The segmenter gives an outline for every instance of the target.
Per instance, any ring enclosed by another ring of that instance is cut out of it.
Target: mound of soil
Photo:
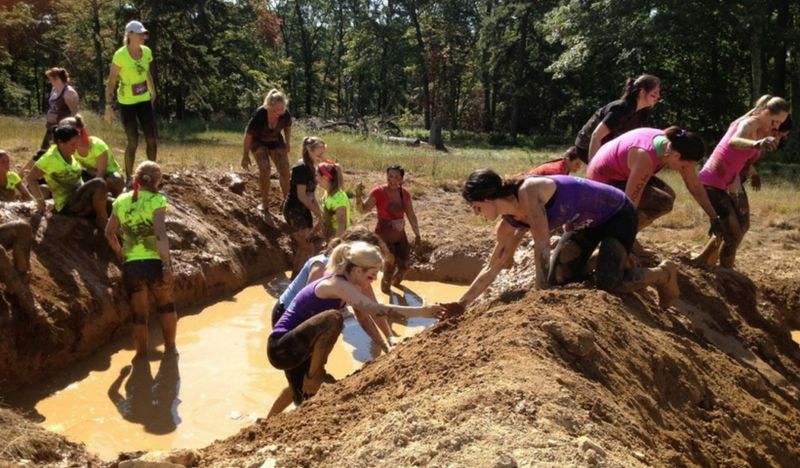
[[[73,467],[100,466],[100,460],[86,452],[84,446],[69,441],[61,436],[49,431],[44,430],[12,411],[4,408],[0,408],[0,448],[0,466],[16,466],[27,465]]]
[[[230,439],[216,443],[202,453],[202,466],[257,466],[274,461],[280,466],[543,466],[590,465],[615,466],[795,466],[800,456],[800,350],[780,317],[797,313],[786,309],[786,301],[797,295],[798,287],[788,296],[775,291],[769,296],[759,294],[755,284],[743,274],[724,269],[697,269],[680,256],[682,298],[674,309],[660,310],[654,290],[621,297],[576,285],[544,291],[530,291],[531,254],[523,249],[514,268],[504,274],[487,298],[460,317],[436,325],[340,382],[324,386],[317,396],[296,410],[251,426]],[[661,260],[652,254],[639,260],[645,264]]]

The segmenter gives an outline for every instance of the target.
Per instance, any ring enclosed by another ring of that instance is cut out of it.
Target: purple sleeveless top
[[[639,148],[647,152],[651,159],[655,174],[660,168],[657,153],[653,140],[658,136],[665,136],[665,132],[659,129],[647,128],[640,128],[628,132],[602,145],[587,166],[586,178],[609,184],[621,181],[626,181],[630,175],[630,169],[628,165],[628,152],[634,148]]]
[[[760,157],[760,149],[756,148],[752,149],[741,149],[730,146],[730,141],[736,133],[738,127],[745,118],[740,118],[732,123],[723,137],[715,148],[712,154],[698,175],[700,182],[705,185],[725,191],[748,163],[754,161]]]
[[[545,208],[549,227],[551,231],[564,224],[570,224],[573,230],[577,230],[597,226],[602,224],[620,211],[628,200],[624,192],[612,186],[597,182],[572,176],[558,176],[545,176],[556,183],[556,191],[546,204]],[[527,224],[519,221],[509,215],[504,215],[502,219],[517,228],[530,228]]]
[[[295,297],[289,305],[284,313],[273,328],[271,335],[278,337],[283,335],[294,329],[305,321],[322,312],[329,310],[342,308],[344,304],[339,298],[334,299],[320,298],[316,295],[315,288],[322,281],[332,277],[332,275],[326,275],[305,286]]]

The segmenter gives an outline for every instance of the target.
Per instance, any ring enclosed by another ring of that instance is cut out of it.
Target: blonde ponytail
[[[354,241],[356,242],[342,243],[334,248],[331,254],[326,271],[327,274],[339,275],[347,273],[355,266],[366,268],[380,268],[384,259],[377,247],[362,241]]]
[[[288,107],[288,100],[284,94],[277,89],[273,88],[273,89],[269,91],[264,100],[263,105],[265,108],[273,105],[277,103],[282,103]]]

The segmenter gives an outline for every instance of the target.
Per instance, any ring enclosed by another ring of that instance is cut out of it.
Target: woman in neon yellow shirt
[[[130,179],[134,164],[139,135],[137,126],[141,125],[145,137],[147,158],[151,161],[157,161],[157,140],[154,107],[156,93],[151,74],[149,69],[153,59],[152,51],[144,44],[148,32],[140,21],[130,21],[125,28],[124,45],[114,53],[106,88],[105,120],[109,123],[113,120],[111,104],[116,86],[120,112],[127,137],[127,144],[125,154],[125,176]]]
[[[112,249],[122,262],[122,279],[130,300],[133,326],[133,338],[138,357],[146,356],[148,348],[148,332],[147,323],[150,312],[150,297],[154,298],[159,317],[166,351],[174,352],[177,320],[173,296],[173,276],[165,221],[167,198],[158,191],[163,176],[157,163],[147,161],[138,166],[134,177],[133,190],[120,195],[114,203],[112,213],[105,230],[105,234]],[[117,233],[122,228],[122,245],[118,242]]]
[[[76,151],[73,155],[83,168],[82,178],[85,182],[96,177],[105,180],[111,197],[116,197],[124,190],[124,180],[121,173],[122,171],[115,159],[112,151],[108,144],[98,137],[90,136],[85,126],[81,114],[61,120],[61,124],[70,125],[78,129],[80,136],[80,141]]]
[[[30,190],[37,203],[38,212],[43,213],[45,208],[44,197],[37,181],[43,177],[52,194],[55,204],[55,212],[62,214],[83,217],[89,217],[94,215],[97,225],[101,230],[105,227],[108,218],[107,203],[108,190],[104,179],[95,178],[85,183],[81,180],[81,166],[73,156],[79,143],[80,135],[77,129],[68,125],[59,125],[53,132],[55,143],[47,152],[38,159],[26,179]]]
[[[316,178],[317,184],[326,191],[326,195],[323,201],[323,212],[324,226],[327,230],[330,237],[341,237],[351,224],[351,208],[349,198],[340,185],[342,180],[339,173],[341,169],[334,164],[327,163],[323,163],[318,166]]]
[[[21,183],[21,177],[15,172],[10,170],[10,155],[4,150],[0,149],[0,201],[15,201],[19,196],[24,200],[33,200],[32,196],[24,184]]]

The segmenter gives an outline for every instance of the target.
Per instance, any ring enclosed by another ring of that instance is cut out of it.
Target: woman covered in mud
[[[4,202],[14,201],[18,199],[27,200],[33,200],[33,197],[23,182],[21,178],[16,172],[10,170],[11,166],[10,156],[7,151],[0,149],[0,202]]]
[[[60,122],[64,125],[70,125],[79,130],[80,138],[76,151],[73,155],[83,168],[82,179],[88,181],[96,177],[105,180],[109,192],[112,197],[116,197],[123,191],[125,182],[122,174],[122,170],[115,159],[112,151],[108,144],[101,139],[88,133],[81,115],[77,114],[73,117],[68,117]]]
[[[297,273],[303,262],[312,255],[315,249],[311,239],[314,229],[314,218],[319,224],[322,219],[322,212],[315,195],[317,185],[315,176],[317,165],[324,161],[324,157],[326,146],[322,139],[312,136],[303,138],[302,149],[302,158],[291,170],[290,189],[283,206],[283,215],[292,232],[292,236],[296,243],[294,254],[294,262],[293,273]]]
[[[451,313],[456,313],[476,299],[494,280],[501,270],[513,264],[513,255],[526,231],[530,231],[534,240],[534,249],[536,288],[543,288],[582,280],[591,255],[599,245],[599,251],[594,276],[597,287],[610,292],[630,292],[653,286],[658,290],[660,306],[669,307],[678,297],[677,268],[671,261],[665,261],[655,268],[637,268],[625,270],[625,264],[636,236],[636,208],[624,193],[615,187],[571,176],[536,176],[514,181],[504,182],[499,175],[487,168],[471,173],[461,193],[475,214],[490,220],[502,218],[496,229],[496,243],[489,260],[457,304],[447,304]],[[550,232],[564,224],[566,230],[551,255],[550,246]]]
[[[151,300],[155,303],[163,336],[165,351],[174,352],[177,322],[173,296],[174,281],[165,221],[168,199],[158,191],[162,178],[160,167],[154,162],[148,161],[140,164],[136,169],[132,190],[121,195],[114,201],[112,213],[105,230],[105,234],[112,249],[122,263],[122,277],[130,302],[133,326],[133,339],[137,356],[146,356],[148,348],[148,322]],[[118,242],[117,233],[122,230],[122,245]]]
[[[105,119],[110,125],[113,115],[111,105],[115,89],[121,116],[127,139],[125,154],[125,176],[130,179],[132,173],[139,139],[139,125],[145,135],[147,160],[157,161],[157,131],[154,106],[156,98],[156,92],[150,69],[153,59],[153,54],[150,48],[144,45],[148,32],[140,21],[130,21],[126,26],[123,46],[114,53],[105,91]]]
[[[104,179],[95,178],[83,183],[81,176],[82,169],[79,162],[73,156],[80,142],[80,133],[75,127],[68,125],[59,125],[53,132],[56,144],[37,160],[26,178],[29,189],[37,203],[37,208],[40,213],[44,213],[45,205],[44,196],[38,182],[43,176],[54,200],[56,213],[84,217],[94,216],[97,226],[101,231],[105,228],[108,218],[107,198],[108,190]]]
[[[283,199],[289,195],[290,183],[290,175],[288,157],[290,151],[292,118],[288,110],[288,100],[285,95],[276,89],[272,89],[266,96],[262,105],[252,115],[245,132],[241,164],[244,169],[249,169],[251,162],[249,153],[252,153],[259,170],[260,192],[262,203],[261,208],[268,224],[274,225],[269,209],[271,160],[275,165],[278,172]]]
[[[376,279],[383,260],[379,249],[368,243],[357,241],[338,245],[332,252],[325,275],[309,284],[300,291],[277,322],[268,338],[267,353],[270,363],[278,369],[284,370],[293,395],[294,402],[298,405],[317,392],[325,376],[325,363],[343,327],[343,316],[341,310],[347,303],[356,309],[374,316],[384,316],[391,311],[409,317],[419,316],[438,317],[445,310],[439,305],[426,305],[414,307],[380,304],[362,292]],[[273,405],[278,408],[279,400]]]
[[[783,98],[764,95],[748,113],[732,122],[727,131],[698,175],[714,208],[720,216],[720,228],[717,234],[713,232],[703,251],[695,260],[701,264],[714,265],[718,262],[722,266],[730,269],[734,266],[737,250],[750,225],[749,204],[740,176],[746,166],[756,191],[760,188],[760,179],[752,164],[760,158],[762,151],[772,151],[776,149],[779,141],[773,134],[789,117],[790,106]]]
[[[405,230],[405,218],[407,217],[414,233],[414,245],[419,246],[421,239],[417,219],[414,211],[410,193],[403,186],[405,170],[400,165],[393,165],[386,169],[387,183],[373,188],[365,201],[363,193],[364,188],[363,184],[358,184],[356,191],[356,205],[360,212],[368,212],[375,208],[377,209],[377,224],[374,230],[386,244],[391,254],[390,258],[385,261],[381,286],[381,290],[388,294],[393,283],[396,287],[400,285],[408,268],[411,249]]]
[[[585,163],[589,161],[603,144],[628,131],[645,126],[647,122],[649,110],[654,107],[660,98],[661,84],[659,78],[648,74],[643,74],[635,79],[629,78],[625,84],[621,98],[611,102],[596,111],[579,132],[575,141],[575,146],[581,160]]]
[[[326,193],[322,204],[323,228],[326,233],[326,237],[341,237],[351,224],[351,209],[349,197],[343,189],[342,184],[343,178],[340,167],[335,164],[325,162],[319,165],[317,169],[316,178],[317,183]]]
[[[78,111],[79,107],[79,96],[77,92],[69,83],[69,74],[65,68],[54,67],[47,70],[45,74],[51,86],[51,91],[48,100],[48,110],[46,116],[46,131],[41,145],[41,149],[48,149],[51,145],[53,139],[52,132],[62,119],[75,115]]]
[[[361,241],[374,246],[385,254],[386,248],[381,239],[374,233],[362,226],[354,226],[346,232],[342,239],[336,238],[332,239],[326,251],[307,260],[300,271],[276,302],[270,315],[273,328],[286,310],[286,305],[290,304],[304,287],[322,277],[328,264],[332,250],[342,243]],[[359,324],[372,341],[384,352],[388,353],[391,346],[397,345],[397,337],[392,330],[386,317],[371,315],[360,310],[354,309],[354,315]],[[269,415],[277,414],[284,410],[293,400],[293,390],[288,386],[283,391],[272,406]],[[373,289],[370,285],[362,288],[361,292],[372,300],[377,302]],[[386,341],[381,337],[381,333],[386,337]]]
[[[673,189],[661,179],[655,176],[662,168],[668,167],[679,172],[688,190],[710,218],[715,230],[718,223],[718,216],[699,180],[695,168],[697,163],[704,155],[704,146],[700,136],[673,125],[665,130],[650,128],[641,128],[630,131],[603,145],[588,164],[586,178],[614,186],[624,191],[637,208],[639,232],[656,219],[672,211],[676,195]]]

